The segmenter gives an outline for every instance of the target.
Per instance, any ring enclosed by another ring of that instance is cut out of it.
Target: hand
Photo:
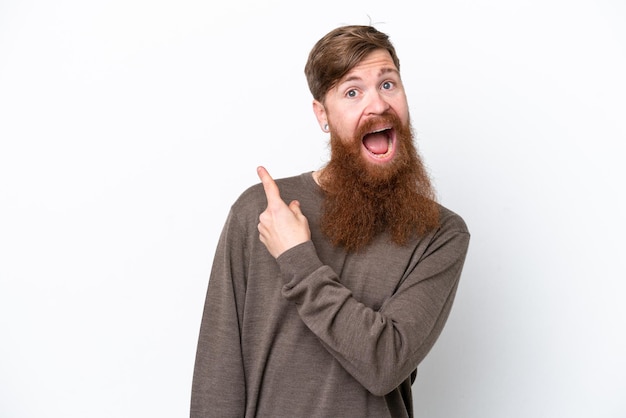
[[[261,242],[264,244],[272,256],[276,258],[289,249],[309,240],[311,236],[307,218],[301,213],[299,201],[294,200],[288,206],[282,199],[277,185],[264,167],[258,167],[257,170],[258,175],[263,185],[268,204],[266,210],[260,214],[258,227]]]

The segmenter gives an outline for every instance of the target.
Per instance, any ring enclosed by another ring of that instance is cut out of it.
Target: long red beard
[[[336,246],[344,247],[349,252],[357,251],[368,245],[378,234],[387,232],[393,242],[399,245],[405,245],[411,236],[423,234],[439,226],[439,211],[434,190],[422,161],[413,143],[413,137],[410,124],[404,126],[394,114],[387,114],[363,127],[355,134],[356,138],[343,139],[331,131],[331,159],[322,172],[320,180],[325,196],[320,224],[322,230]],[[397,135],[396,154],[390,163],[379,165],[366,161],[361,154],[361,139],[374,123],[380,122],[381,118],[392,123]]]

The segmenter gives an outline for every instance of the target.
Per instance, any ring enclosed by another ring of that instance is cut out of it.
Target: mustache
[[[387,125],[394,130],[399,131],[402,126],[400,119],[396,114],[388,111],[380,115],[373,117],[367,120],[357,128],[355,135],[361,141],[366,135],[370,133],[374,130],[382,125]]]

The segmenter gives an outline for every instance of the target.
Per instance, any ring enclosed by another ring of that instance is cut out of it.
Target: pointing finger
[[[277,185],[273,179],[265,168],[260,165],[257,169],[257,173],[263,185],[267,200],[268,200],[268,205],[274,202],[279,201],[283,202],[280,197],[280,193]]]

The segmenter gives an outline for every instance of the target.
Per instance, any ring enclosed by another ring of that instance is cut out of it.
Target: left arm
[[[330,267],[322,264],[311,241],[288,250],[277,259],[286,283],[283,288],[283,296],[296,304],[301,319],[317,336],[326,348],[354,378],[372,393],[381,396],[390,392],[406,379],[429,352],[442,330],[450,311],[463,265],[469,241],[469,233],[455,230],[436,237],[425,254],[392,296],[386,300],[379,310],[375,310],[354,298],[350,290],[340,283],[340,279]]]
[[[321,262],[311,240],[307,222],[296,204],[286,205],[281,199],[276,185],[264,168],[258,169],[268,200],[268,208],[260,215],[259,231],[261,240],[277,260],[285,281],[283,296],[296,304],[301,318],[327,349],[353,377],[372,393],[381,396],[390,392],[409,376],[433,346],[441,331],[450,311],[469,244],[469,235],[462,221],[436,231],[426,251],[393,295],[376,311],[355,299],[350,290],[341,284],[339,276],[329,267]]]

